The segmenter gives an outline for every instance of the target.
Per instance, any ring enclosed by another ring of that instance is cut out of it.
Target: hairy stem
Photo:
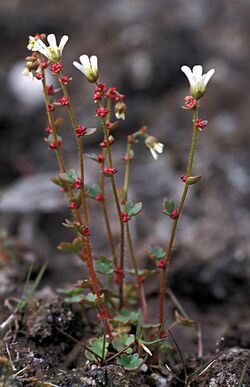
[[[138,268],[136,260],[134,251],[133,242],[131,236],[129,225],[130,224],[126,223],[126,234],[132,265],[136,275],[137,282],[137,286],[140,292],[140,296],[142,309],[144,320],[144,322],[148,322],[148,309],[146,300],[145,295],[144,287],[142,283],[139,275]],[[130,174],[130,167],[132,159],[130,156],[131,152],[131,142],[128,141],[127,146],[126,163],[125,170],[124,185],[123,189],[124,193],[124,202],[126,203],[128,195],[129,178]]]
[[[116,206],[118,216],[120,225],[120,257],[119,266],[122,271],[124,270],[124,224],[122,220],[122,213],[120,204],[119,199],[118,192],[115,181],[113,174],[112,176],[111,174],[110,179],[112,188]],[[110,168],[113,168],[113,164],[110,144],[109,143],[109,131],[106,124],[106,120],[102,117],[102,123],[104,135],[107,145],[107,152],[108,164]],[[123,288],[123,277],[120,278],[119,287],[119,299],[120,297],[119,305],[119,309],[123,308],[124,303]],[[100,103],[100,107],[104,107],[101,101]]]
[[[115,268],[117,265],[117,261],[115,249],[115,245],[111,229],[108,211],[106,202],[105,189],[105,178],[102,172],[100,175],[100,185],[102,197],[102,202],[101,200],[104,219],[105,224],[108,236],[109,243],[113,259],[113,264]],[[105,163],[106,152],[105,149],[102,149],[103,162],[101,164],[101,169],[103,170]]]
[[[173,221],[172,228],[168,245],[166,251],[164,268],[161,270],[160,283],[160,289],[159,312],[159,320],[160,326],[163,322],[164,310],[164,303],[166,291],[166,272],[167,268],[171,255],[176,233],[178,221],[180,217],[187,195],[190,186],[186,182],[185,184],[183,192],[178,208],[178,212],[179,216]],[[193,113],[193,130],[192,141],[188,164],[187,169],[187,177],[191,176],[194,158],[196,148],[198,132],[198,128],[195,126],[198,116],[198,106],[195,106]]]

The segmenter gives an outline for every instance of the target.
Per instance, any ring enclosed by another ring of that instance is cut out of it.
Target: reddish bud
[[[73,78],[71,78],[67,76],[63,76],[60,78],[60,82],[66,85],[70,83],[72,79]]]
[[[178,209],[174,209],[170,214],[170,219],[174,220],[178,218],[179,217],[179,213]]]
[[[77,137],[80,137],[85,135],[87,130],[87,128],[83,126],[78,126],[75,131]]]
[[[96,109],[96,115],[103,118],[108,115],[109,111],[109,110],[103,107]]]
[[[146,279],[147,278],[143,275],[139,275],[138,278],[139,283],[143,283]]]
[[[160,334],[160,338],[163,339],[168,337],[167,332],[166,330],[162,330]]]
[[[62,106],[66,106],[69,105],[69,101],[68,98],[67,98],[64,96],[62,96],[59,100],[59,101]]]
[[[160,259],[162,260],[158,260],[157,263],[157,267],[161,269],[165,268],[166,264],[164,259]]]
[[[60,139],[58,142],[57,140],[57,145],[55,141],[51,142],[49,145],[50,149],[56,150],[54,149],[57,149],[61,144],[62,146],[62,142]]]
[[[90,236],[91,234],[87,225],[84,225],[81,230],[82,231],[80,231],[83,236]]]
[[[76,177],[74,184],[74,188],[78,189],[82,188],[83,185],[82,180],[79,176],[77,179]]]
[[[49,61],[45,60],[41,62],[40,65],[41,69],[46,69],[48,66],[48,62]]]
[[[99,154],[97,158],[98,163],[102,163],[104,160],[104,156],[101,154]]]
[[[182,106],[184,109],[191,110],[196,106],[197,100],[195,99],[191,96],[186,96],[184,99],[185,103],[184,106]]]
[[[47,94],[50,96],[54,95],[54,89],[53,85],[48,85],[46,86]]]
[[[126,212],[122,212],[121,215],[121,219],[123,222],[124,223],[128,222],[131,218]]]
[[[187,175],[183,175],[182,177],[181,175],[181,179],[183,183],[186,183],[187,179]]]
[[[35,75],[37,80],[43,80],[43,74],[38,72],[37,71]]]
[[[78,205],[76,202],[70,202],[69,208],[72,209],[78,209],[79,206]]]
[[[47,107],[48,112],[51,112],[55,111],[55,106],[52,102],[51,104],[48,104]]]
[[[201,130],[205,128],[206,127],[208,122],[199,118],[196,120],[195,127]]]
[[[53,132],[53,131],[52,127],[48,126],[45,130],[46,131],[50,134],[54,133]]]
[[[108,175],[114,175],[117,171],[117,169],[115,168],[105,167],[102,172]]]
[[[106,89],[106,85],[101,83],[98,83],[97,88],[95,91],[97,92],[101,92],[105,90]]]
[[[102,193],[98,193],[95,198],[96,201],[103,201],[103,197]]]
[[[102,97],[100,92],[96,91],[95,91],[92,98],[93,98],[93,100],[95,103],[100,100],[101,100]]]
[[[52,64],[51,65],[51,70],[54,74],[58,74],[61,70],[62,72],[63,67],[61,63],[54,63]]]

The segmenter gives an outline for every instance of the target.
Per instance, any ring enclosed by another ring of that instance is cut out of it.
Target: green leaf
[[[101,274],[105,274],[107,275],[112,274],[114,270],[113,269],[113,265],[111,260],[104,256],[102,256],[97,260],[95,262],[95,268],[97,272]]]
[[[75,230],[76,232],[80,232],[82,228],[82,224],[81,226],[79,222],[72,222],[71,220],[67,219],[64,220],[66,221],[61,224],[67,228],[69,228]]]
[[[50,145],[52,143],[55,142],[55,137],[53,133],[52,133],[48,136],[47,140]],[[58,142],[62,141],[62,137],[57,135],[56,137]]]
[[[159,260],[164,258],[165,256],[165,252],[161,247],[157,245],[152,247],[148,245],[147,247],[146,245],[146,251],[151,258],[155,259],[159,259]]]
[[[91,292],[90,291],[87,295],[82,297],[82,302],[95,306],[97,306],[103,302],[103,295],[98,298],[97,295]]]
[[[98,338],[94,338],[90,339],[89,343],[88,348],[98,355],[99,358],[102,358],[103,352],[103,348],[105,344],[104,358],[103,360],[106,358],[107,354],[107,349],[109,345],[107,338],[106,339],[102,336]],[[86,350],[85,353],[86,356],[88,360],[92,361],[96,361],[96,356],[90,352]]]
[[[126,347],[131,344],[135,341],[135,339],[134,335],[130,335],[126,333],[122,333],[120,336],[115,338],[112,344],[113,346],[118,352],[123,350]],[[133,353],[132,352],[132,348],[128,348],[124,353],[129,354]]]
[[[150,270],[146,269],[142,270],[141,269],[137,270],[137,272],[133,269],[128,269],[126,272],[131,275],[136,276],[137,274],[138,273],[139,276],[143,276],[147,279],[148,278],[152,278],[158,275],[158,274],[157,270]]]
[[[143,362],[143,359],[139,357],[139,355],[140,354],[136,353],[132,355],[123,354],[121,355],[117,362],[126,370],[135,370],[141,366]]]
[[[57,246],[58,250],[65,252],[72,253],[77,253],[81,251],[82,249],[82,242],[81,238],[76,238],[71,242],[62,242]]]
[[[75,180],[69,173],[60,173],[59,177],[60,177],[61,180],[69,182],[73,184]]]
[[[92,153],[93,154],[86,154],[85,156],[90,159],[95,161],[98,162],[98,156],[96,154]]]
[[[123,323],[135,323],[135,325],[138,321],[138,319],[139,313],[134,311],[130,311],[126,309],[122,309],[118,315],[113,318],[113,321]]]
[[[163,205],[163,213],[169,216],[171,213],[175,208],[175,204],[173,200],[173,199],[164,198]]]
[[[125,210],[129,216],[134,216],[138,214],[142,209],[142,203],[140,202],[134,204],[133,202],[127,202],[125,206],[124,205],[125,209]]]
[[[101,192],[100,186],[97,184],[93,184],[88,191],[87,196],[91,198],[95,199],[97,195]]]
[[[67,296],[69,296],[65,298],[65,302],[70,303],[76,303],[81,302],[83,294],[83,293],[82,289],[75,289],[67,290],[61,288],[57,289],[57,293],[58,292]]]

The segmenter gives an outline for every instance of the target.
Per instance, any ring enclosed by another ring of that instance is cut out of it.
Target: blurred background
[[[38,33],[55,33],[58,39],[65,33],[71,38],[65,47],[63,58],[65,73],[74,78],[69,87],[79,122],[87,126],[96,126],[95,107],[91,99],[93,88],[71,64],[83,53],[98,55],[101,80],[125,94],[128,110],[126,119],[115,132],[114,156],[118,170],[117,179],[122,184],[124,163],[119,158],[124,155],[127,135],[145,125],[165,146],[163,155],[155,162],[143,144],[138,145],[132,173],[130,199],[144,202],[144,210],[132,225],[138,258],[143,266],[149,265],[143,249],[146,243],[166,246],[171,223],[162,213],[162,200],[164,196],[172,197],[178,202],[183,186],[179,177],[185,173],[192,128],[191,114],[181,108],[185,96],[189,93],[187,80],[180,69],[183,64],[189,65],[202,64],[205,72],[214,67],[215,73],[201,102],[201,117],[209,121],[208,126],[200,135],[193,173],[203,175],[201,183],[191,189],[179,227],[169,278],[172,289],[182,298],[191,315],[214,327],[215,333],[210,333],[208,339],[216,340],[229,324],[248,323],[250,318],[245,306],[249,300],[250,218],[250,134],[249,130],[250,114],[250,23],[250,2],[246,0],[64,0],[58,1],[44,0],[40,2],[32,0],[0,0],[1,57],[0,66],[1,98],[0,103],[0,191],[0,225],[36,256],[50,261],[46,282],[53,288],[79,280],[79,262],[73,257],[60,254],[55,247],[62,240],[70,240],[73,236],[60,224],[69,214],[63,197],[49,180],[57,174],[55,155],[43,141],[47,124],[39,81],[30,81],[21,75],[27,50],[28,36]],[[64,142],[63,149],[68,167],[77,167],[76,149],[70,125],[66,117],[62,130]],[[104,226],[100,222],[92,225],[95,254],[108,251]],[[87,180],[89,184],[96,182],[99,174],[97,164],[87,161]],[[86,142],[86,153],[99,152],[100,131]],[[154,300],[158,285],[152,281],[148,290]],[[98,210],[98,203],[90,203],[94,219]],[[118,232],[117,220],[113,217],[113,232]],[[12,284],[16,274],[11,273]]]

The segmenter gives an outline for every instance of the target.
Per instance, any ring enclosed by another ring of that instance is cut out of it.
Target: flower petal
[[[98,69],[98,60],[97,56],[94,55],[90,57],[90,62],[92,69],[94,73],[97,73]]]
[[[75,61],[74,60],[73,64],[77,69],[83,73],[84,73],[84,71],[83,66],[79,63]]]
[[[149,147],[149,149],[154,159],[157,160],[158,159],[158,155],[156,151],[151,147]]]
[[[62,54],[62,52],[64,48],[64,47],[67,42],[69,38],[67,35],[63,35],[63,36],[60,41],[59,46],[60,53]]]
[[[203,77],[203,82],[205,88],[207,84],[210,79],[214,73],[215,71],[216,70],[212,69],[207,72],[209,73],[206,73]]]
[[[34,51],[38,51],[48,58],[48,52],[47,47],[43,41],[39,39],[35,42],[33,49],[31,50]]]
[[[193,68],[193,75],[196,80],[199,81],[202,79],[202,75],[203,69],[201,65],[195,65]]]
[[[51,48],[53,48],[57,47],[57,45],[56,38],[54,34],[50,34],[47,36],[47,40]]]
[[[80,61],[82,64],[84,68],[89,68],[90,66],[90,61],[88,55],[84,54],[82,55],[81,55],[79,59],[80,59]]]
[[[164,144],[159,142],[155,144],[154,149],[156,152],[161,153],[163,152]]]
[[[194,78],[193,74],[191,70],[188,66],[185,65],[181,67],[181,71],[184,72],[184,73],[188,79],[188,80],[190,84],[191,87],[194,83]]]

